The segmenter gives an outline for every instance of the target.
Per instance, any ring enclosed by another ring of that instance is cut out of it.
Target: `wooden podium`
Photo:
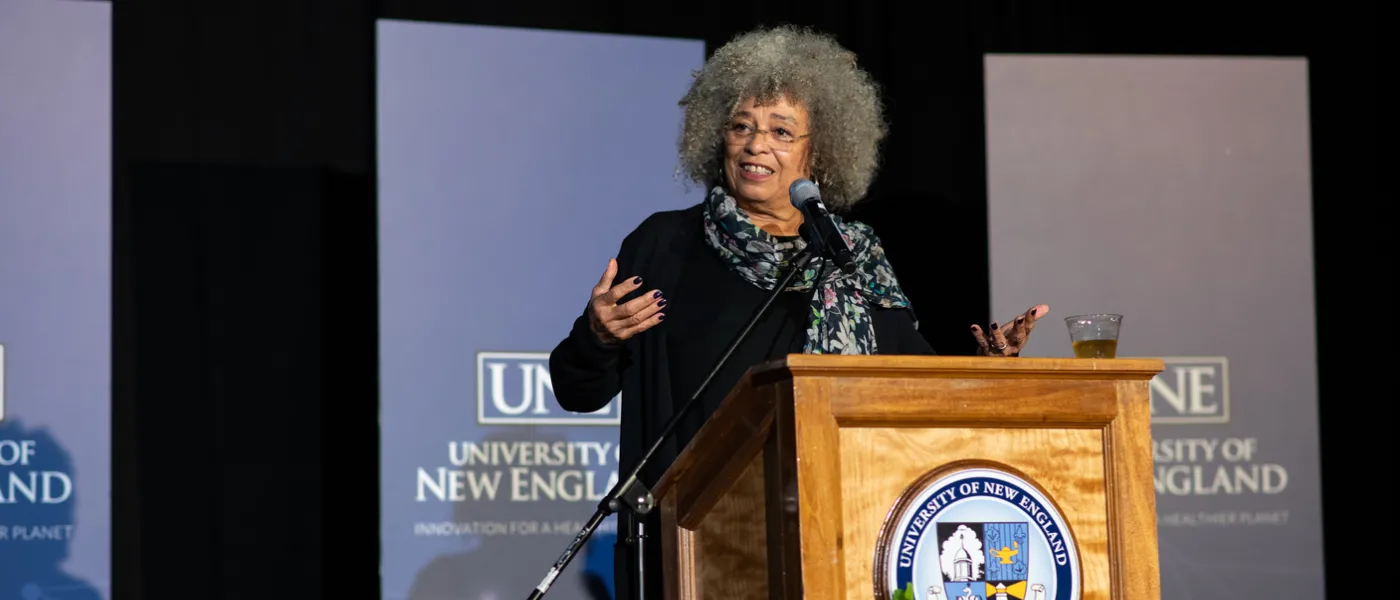
[[[1036,600],[1159,600],[1159,582],[1148,384],[1164,365],[1156,359],[1073,359],[795,355],[750,369],[653,490],[662,511],[666,598],[761,598],[954,600],[967,597]]]

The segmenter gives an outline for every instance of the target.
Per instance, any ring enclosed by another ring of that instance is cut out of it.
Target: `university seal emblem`
[[[1078,551],[1071,531],[1051,499],[1036,485],[1011,469],[988,463],[954,465],[934,471],[911,486],[892,509],[880,533],[874,578],[877,599],[899,600],[1078,600],[1080,596],[1080,572]]]

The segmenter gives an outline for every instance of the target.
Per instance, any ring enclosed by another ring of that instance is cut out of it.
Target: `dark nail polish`
[[[1038,309],[1032,309],[1031,313],[1030,313],[1032,317],[1036,316]]]
[[[974,325],[975,326],[971,326],[970,329],[971,331],[976,332],[978,328]]]
[[[668,305],[668,301],[663,299],[659,303],[658,301],[658,306],[659,308],[663,308]]]
[[[655,298],[659,298],[662,296],[662,292],[658,290],[659,291],[654,292],[653,297]]]
[[[1022,324],[1024,320],[1024,318],[1017,318],[1016,323],[1018,325]]]
[[[666,319],[665,318],[665,314],[663,313],[660,314],[659,313],[657,317],[659,321]]]
[[[998,327],[997,323],[993,322],[992,324],[991,322],[991,329],[995,331],[996,329],[997,331]]]
[[[634,278],[633,283],[635,284],[639,284],[642,282],[642,278],[639,276]]]

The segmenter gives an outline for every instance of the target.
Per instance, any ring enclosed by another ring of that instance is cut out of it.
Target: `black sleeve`
[[[935,351],[916,329],[912,312],[906,309],[875,309],[872,314],[872,321],[876,334],[878,353],[882,355],[936,355]]]
[[[572,412],[592,412],[602,408],[621,391],[623,370],[629,362],[627,344],[605,345],[592,334],[586,312],[576,318],[569,333],[550,353],[549,368],[554,392],[560,407]],[[633,273],[637,243],[644,223],[624,240],[617,257],[618,269],[613,286],[637,274]]]
[[[607,346],[598,341],[590,329],[586,315],[580,315],[575,321],[568,335],[550,353],[549,368],[554,392],[560,406],[566,410],[581,413],[592,412],[602,408],[622,389],[622,366],[625,361],[627,350],[625,345]]]

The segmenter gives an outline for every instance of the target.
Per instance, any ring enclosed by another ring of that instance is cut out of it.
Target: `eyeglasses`
[[[725,130],[725,141],[732,145],[741,145],[746,144],[757,135],[766,133],[768,142],[771,148],[777,150],[786,150],[799,140],[809,137],[812,133],[797,135],[784,128],[780,127],[770,131],[753,128],[743,123],[732,123]]]

